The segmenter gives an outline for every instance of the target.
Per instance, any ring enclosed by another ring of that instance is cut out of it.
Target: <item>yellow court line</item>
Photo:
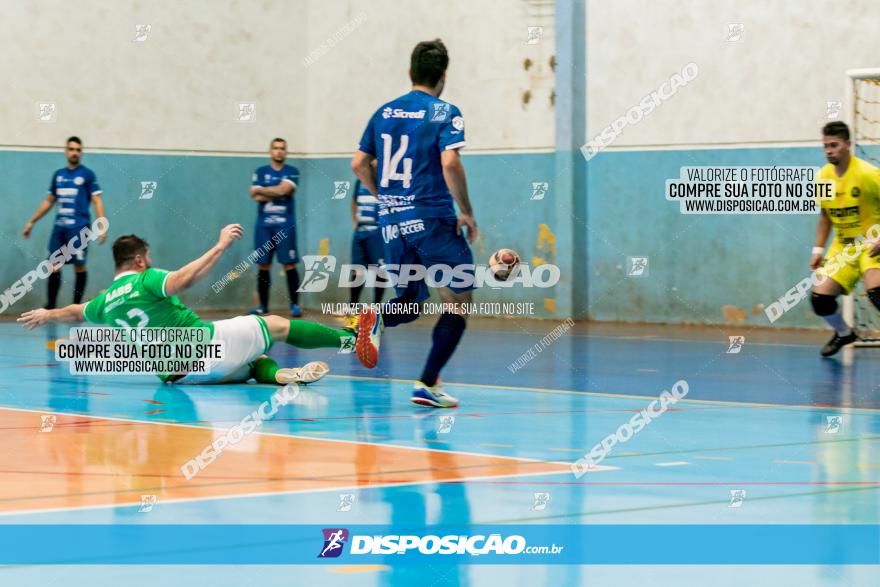
[[[662,390],[643,395],[602,392],[596,392],[517,386],[506,386],[490,384],[460,383],[443,380],[443,384],[451,386],[484,388],[514,391],[520,391],[572,395],[579,395],[636,399],[642,399],[656,397]],[[693,399],[685,397],[677,401],[726,406],[764,408],[789,409],[830,410],[851,412],[855,411],[880,412],[880,408],[859,408],[831,406],[817,406],[797,404],[780,404],[715,400]],[[413,380],[407,379],[348,375],[326,375],[330,378],[392,382],[412,384]]]

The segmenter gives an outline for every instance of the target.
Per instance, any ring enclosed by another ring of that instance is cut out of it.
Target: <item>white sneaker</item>
[[[282,368],[277,371],[275,377],[278,383],[284,385],[294,383],[306,384],[315,382],[319,380],[329,373],[329,367],[327,363],[322,361],[314,361],[308,363],[301,367],[289,368]]]
[[[452,408],[458,406],[458,400],[452,396],[445,393],[442,389],[442,384],[438,381],[432,388],[417,380],[414,384],[411,401],[416,404],[430,407],[441,408]]]

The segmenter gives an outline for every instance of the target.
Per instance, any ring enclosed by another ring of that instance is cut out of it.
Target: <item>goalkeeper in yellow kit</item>
[[[849,128],[844,122],[834,121],[823,126],[823,146],[828,163],[821,169],[817,177],[818,181],[831,181],[834,185],[834,199],[823,200],[815,244],[809,266],[825,279],[813,288],[811,299],[814,312],[826,320],[836,333],[821,351],[822,357],[836,354],[840,348],[857,340],[859,335],[844,320],[837,301],[838,295],[851,293],[859,279],[863,279],[867,295],[874,306],[880,309],[880,241],[871,242],[878,237],[876,225],[880,224],[880,169],[853,155]],[[833,225],[836,234],[826,254],[825,247]]]

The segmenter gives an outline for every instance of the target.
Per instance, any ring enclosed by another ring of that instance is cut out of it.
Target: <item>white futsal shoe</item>
[[[319,380],[329,373],[329,367],[327,363],[322,361],[314,361],[308,363],[301,367],[287,368],[281,368],[275,373],[275,378],[278,383],[284,385],[294,383],[303,384],[307,384],[315,382]]]
[[[433,387],[429,387],[420,381],[414,383],[411,399],[412,403],[424,406],[439,408],[453,408],[458,406],[458,400],[454,397],[445,393],[442,388],[440,381],[438,380]]]

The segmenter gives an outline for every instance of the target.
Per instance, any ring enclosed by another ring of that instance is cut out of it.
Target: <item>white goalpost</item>
[[[880,68],[847,70],[846,77],[845,104],[843,110],[843,118],[851,130],[855,155],[875,165],[880,167]],[[880,347],[880,312],[871,304],[861,283],[852,294],[844,299],[843,313],[846,319],[860,334],[862,340],[855,343],[855,346]]]

